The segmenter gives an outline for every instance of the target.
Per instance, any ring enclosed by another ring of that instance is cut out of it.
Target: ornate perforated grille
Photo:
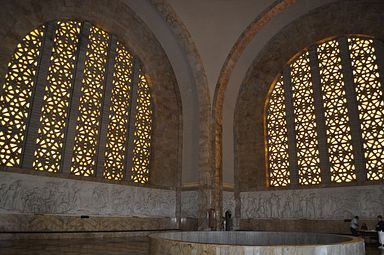
[[[132,71],[132,56],[122,44],[118,42],[117,44],[113,79],[112,102],[110,109],[105,158],[104,171],[103,175],[106,179],[119,180],[123,179],[126,166],[126,155],[128,140],[129,117],[130,97],[132,79],[131,81]]]
[[[350,182],[356,179],[352,144],[351,141],[351,130],[350,130],[346,96],[342,70],[340,51],[339,44],[336,40],[332,40],[318,45],[317,50],[319,65],[324,110],[329,159],[331,164],[330,169],[332,182]]]
[[[349,44],[350,56],[353,70],[353,74],[357,97],[359,114],[361,126],[364,150],[366,160],[367,176],[367,180],[380,180],[384,179],[384,115],[383,86],[379,80],[379,75],[374,46],[374,40],[365,38],[353,37],[348,39]]]
[[[38,66],[44,33],[44,25],[27,34],[17,46],[8,65],[8,71],[5,77],[5,82],[0,91],[0,159],[1,165],[10,166],[20,166],[23,144],[25,137],[30,107],[31,109],[31,99]]]
[[[147,183],[149,179],[149,171],[151,138],[152,110],[150,90],[147,80],[140,69],[141,65],[140,60],[132,55],[124,45],[106,32],[86,22],[68,21],[53,21],[32,31],[19,43],[10,61],[4,84],[0,89],[0,166],[19,166],[52,173],[61,172],[84,176],[94,176],[116,181],[127,180],[139,183]],[[86,38],[80,42],[81,37]]]
[[[33,164],[34,169],[42,171],[54,172],[58,172],[60,168],[65,131],[69,107],[74,69],[76,58],[76,53],[78,46],[78,40],[81,23],[73,21],[67,21],[63,22],[59,21],[54,40],[54,44],[51,57],[45,92],[41,118],[40,117],[41,126],[38,131],[37,146],[35,153],[35,160]]]
[[[293,94],[293,104],[295,119],[295,127],[297,147],[297,154],[299,181],[301,185],[317,184],[321,183],[319,160],[318,140],[317,137],[315,117],[314,101],[308,52],[303,52],[291,65],[291,79]]]
[[[139,76],[138,90],[136,110],[136,118],[134,134],[134,141],[133,156],[132,161],[133,163],[131,179],[135,182],[140,183],[147,183],[149,179],[150,148],[151,143],[152,110],[150,89],[147,80],[142,72]]]
[[[297,56],[289,66],[290,72],[283,72],[290,77],[280,78],[270,95],[266,111],[266,128],[270,186],[284,186],[277,182],[275,174],[286,171],[289,158],[298,165],[298,180],[301,185],[318,184],[322,182],[322,177],[327,181],[338,183],[344,183],[369,180],[373,181],[384,180],[384,88],[381,82],[381,67],[378,63],[375,46],[381,47],[380,43],[371,38],[359,36],[350,36],[330,40],[311,47],[314,51],[310,61],[308,51]],[[283,114],[285,105],[284,100],[287,95],[292,99],[294,116]],[[281,87],[282,80],[291,82],[292,90],[287,90],[283,94]],[[296,147],[287,147],[288,139],[293,139],[293,126],[295,130]],[[279,147],[282,155],[275,156],[275,141],[282,141]],[[313,91],[312,83],[321,87],[321,91]],[[296,175],[290,173],[291,183],[296,180]],[[360,166],[361,162],[366,162],[366,171]],[[320,162],[322,167],[325,172],[320,174]],[[278,125],[282,125],[279,131],[275,131]],[[282,116],[286,117],[286,122],[281,121]],[[322,149],[320,158],[318,148]],[[280,162],[277,157],[285,160]],[[289,157],[284,154],[287,150]],[[324,154],[326,147],[328,154]],[[311,71],[311,66],[316,67]],[[366,175],[366,179],[360,176]]]
[[[76,132],[71,171],[75,175],[89,176],[94,175],[96,168],[97,154],[97,150],[101,118],[103,94],[104,90],[106,65],[107,59],[109,35],[104,31],[94,26],[90,27],[89,42],[87,47],[84,71],[84,77],[82,83],[79,113],[77,120]]]
[[[287,128],[285,106],[285,101],[283,81],[282,75],[279,80],[278,80],[269,97],[269,102],[267,106],[267,114],[266,118],[267,124],[267,143],[268,155],[269,177],[270,186],[278,187],[281,186],[287,186],[290,182],[289,160],[288,151],[288,143]]]

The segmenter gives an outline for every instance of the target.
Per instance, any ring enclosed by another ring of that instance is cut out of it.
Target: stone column
[[[215,203],[215,173],[216,169],[214,168],[215,163],[209,161],[214,160],[212,156],[211,152],[214,152],[212,137],[208,133],[206,137],[209,145],[206,151],[200,152],[205,157],[199,159],[199,168],[195,171],[200,171],[199,176],[199,184],[198,195],[199,199],[198,222],[198,230],[215,230],[217,225],[218,218],[220,217],[218,210],[221,211],[222,209],[215,208],[216,204]],[[208,215],[209,211],[214,213],[216,220],[214,218],[212,221],[212,226],[209,226]],[[212,120],[207,113],[207,121]],[[212,123],[209,123],[208,127],[212,127]],[[212,128],[208,129],[212,132]],[[217,186],[216,186],[216,188],[222,188]],[[217,171],[223,171],[221,169]]]
[[[213,206],[216,212],[216,230],[221,230],[223,213],[223,182],[222,151],[222,141],[221,143],[222,137],[222,121],[214,116],[213,119],[215,122],[211,127],[211,131],[214,135],[212,141],[212,146],[215,148],[214,151],[215,152],[214,159],[212,162],[214,166],[213,187],[214,187]]]
[[[181,220],[182,216],[182,165],[181,161],[178,160],[178,164],[176,175],[176,204],[175,213],[177,228],[181,230],[182,224]],[[178,118],[179,118],[178,138],[179,144],[179,149],[177,150],[178,156],[177,158],[180,159],[182,158],[182,153],[183,153],[181,148],[183,148],[182,143],[183,129],[183,125],[181,119],[183,114],[179,114]],[[181,104],[180,100],[178,103]]]
[[[234,191],[235,209],[233,223],[233,228],[235,229],[239,229],[242,215],[241,214],[241,206],[242,208],[241,199],[240,180],[239,171],[237,167],[238,163],[237,158],[239,157],[235,157],[235,161],[234,164],[235,168],[234,179]],[[238,155],[238,146],[234,146],[234,155]],[[233,132],[234,137],[234,141],[238,141],[237,140],[236,132]]]

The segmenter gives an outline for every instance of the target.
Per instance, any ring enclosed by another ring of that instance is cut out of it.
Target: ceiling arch
[[[321,1],[309,0],[298,0],[294,1],[276,1],[273,6],[263,12],[265,16],[261,15],[255,19],[242,34],[244,38],[240,38],[231,51],[223,68],[216,89],[214,111],[217,116],[214,118],[222,117],[223,142],[222,146],[223,152],[223,179],[224,185],[233,185],[235,181],[235,172],[234,174],[235,165],[234,128],[234,117],[236,102],[240,87],[248,69],[251,65],[253,61],[268,44],[270,39],[282,29],[296,19],[321,6],[337,1],[338,0],[325,0]]]

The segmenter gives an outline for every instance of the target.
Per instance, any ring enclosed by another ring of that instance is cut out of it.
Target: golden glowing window
[[[131,179],[135,182],[140,183],[144,183],[148,182],[149,178],[149,166],[150,154],[151,138],[152,114],[151,97],[148,83],[143,73],[140,73],[139,78],[137,99],[136,112],[136,117],[134,133],[134,141],[133,156],[132,161],[133,163]]]
[[[374,40],[365,38],[354,37],[348,39],[349,45],[350,55],[353,71],[353,75],[357,97],[360,121],[366,164],[367,171],[366,175],[368,180],[384,180],[384,114],[383,85],[380,81],[380,75],[382,76],[384,72],[379,73],[374,45]]]
[[[123,180],[125,170],[127,166],[126,161],[127,154],[120,152],[127,151],[128,143],[130,99],[132,84],[132,78],[133,57],[125,47],[120,43],[118,43],[116,48],[115,69],[113,80],[112,99],[112,104],[110,108],[109,122],[108,126],[104,170],[103,174],[106,179],[117,180]]]
[[[319,45],[317,48],[322,89],[327,140],[330,163],[331,182],[350,182],[356,179],[352,144],[347,105],[342,69],[339,45],[337,40],[331,40]]]
[[[266,104],[266,138],[269,180],[269,185],[274,187],[287,186],[294,182],[303,185],[310,185],[323,183],[325,178],[328,182],[341,183],[353,182],[358,180],[357,171],[364,171],[365,179],[359,181],[372,180],[384,180],[384,105],[382,77],[383,69],[377,62],[375,46],[378,42],[373,39],[359,36],[352,36],[333,39],[314,45],[300,54],[285,67],[284,75],[280,74],[272,89]],[[358,169],[355,156],[363,159],[366,163],[366,169]],[[362,153],[358,153],[353,147],[361,141]],[[352,124],[351,117],[352,112],[358,113],[359,117]],[[287,95],[291,104],[291,114],[288,114],[287,103]],[[320,148],[323,148],[323,157],[320,157]],[[290,162],[294,162],[294,166],[289,166]],[[315,85],[321,89],[315,90]],[[295,142],[288,143],[288,139]],[[324,126],[325,130],[318,128]],[[290,127],[287,123],[293,123]],[[356,131],[352,132],[352,126]]]
[[[286,119],[283,77],[280,77],[270,94],[267,109],[267,138],[269,181],[270,186],[287,186],[290,182],[289,160],[288,153],[287,128]]]
[[[6,166],[20,166],[24,141],[27,129],[27,125],[31,104],[31,100],[35,83],[36,75],[38,68],[41,49],[45,30],[44,25],[27,34],[17,46],[14,53],[11,58],[8,65],[8,71],[5,77],[5,83],[1,86],[0,97],[0,164]]]
[[[2,166],[29,168],[39,171],[56,173],[63,172],[81,176],[94,176],[111,180],[144,183],[149,183],[151,144],[152,108],[150,88],[139,59],[131,53],[123,43],[105,31],[86,22],[72,21],[53,21],[28,33],[17,46],[8,66],[5,82],[1,88],[0,117],[0,162]]]
[[[94,175],[96,170],[97,152],[100,124],[101,120],[102,104],[105,80],[105,74],[109,36],[106,32],[94,26],[90,28],[89,41],[87,47],[84,71],[84,77],[82,82],[79,112],[77,123],[75,140],[71,171],[74,175],[90,176]]]
[[[318,141],[316,129],[316,121],[314,105],[314,97],[313,93],[311,72],[308,52],[303,52],[291,65],[291,76],[293,107],[294,111],[297,152],[297,161],[298,167],[299,181],[300,185],[317,184],[321,183],[319,159]]]
[[[76,57],[76,53],[78,46],[78,41],[81,23],[73,21],[58,22],[56,31],[53,42],[53,46],[45,89],[42,109],[42,113],[40,119],[40,126],[36,143],[37,147],[35,154],[35,159],[33,165],[34,169],[41,171],[55,172],[59,172],[62,158],[62,152],[69,108]]]

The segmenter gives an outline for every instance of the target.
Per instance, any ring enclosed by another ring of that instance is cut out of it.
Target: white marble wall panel
[[[292,219],[304,218],[307,219],[341,219],[350,218],[355,215],[359,215],[362,218],[376,218],[376,216],[384,212],[384,185],[371,185],[369,186],[339,187],[335,188],[308,189],[296,190],[263,191],[255,192],[245,192],[241,193],[241,212],[242,218],[269,218]]]
[[[230,210],[232,215],[232,217],[234,217],[235,209],[235,205],[234,192],[227,191],[223,191],[223,214],[228,210]]]
[[[197,218],[198,214],[198,192],[197,190],[194,190],[190,191],[182,191],[181,194],[181,216],[184,217],[188,217]]]
[[[33,213],[40,214],[95,215],[130,216],[151,217],[175,217],[175,213],[176,195],[175,191],[104,183],[57,178],[5,172],[0,172],[0,213]]]

